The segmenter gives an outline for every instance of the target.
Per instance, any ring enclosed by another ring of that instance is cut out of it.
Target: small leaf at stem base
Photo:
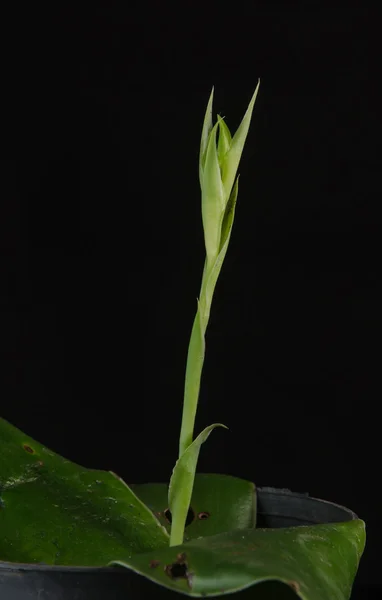
[[[170,510],[172,514],[172,522],[170,544],[171,546],[183,543],[184,530],[187,514],[191,499],[197,462],[201,445],[205,442],[214,428],[221,427],[228,429],[225,425],[219,423],[215,423],[204,429],[197,437],[186,449],[177,461],[173,470],[169,486],[168,501]]]

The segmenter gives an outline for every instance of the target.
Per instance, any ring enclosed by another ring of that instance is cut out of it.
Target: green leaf
[[[219,132],[217,154],[218,152],[218,157],[219,165],[222,165],[224,158],[230,147],[232,138],[228,127],[225,122],[223,118],[218,115]]]
[[[291,590],[303,600],[348,600],[365,542],[365,524],[358,519],[343,523],[274,529],[254,529],[255,498],[253,484],[223,475],[196,475],[190,504],[196,513],[209,512],[209,519],[195,519],[187,529],[188,541],[176,547],[168,547],[168,535],[161,523],[167,502],[165,484],[129,487],[112,473],[85,469],[58,456],[0,418],[0,561],[90,566],[115,565],[126,567],[166,588],[196,597],[237,592],[253,587],[251,598],[263,598],[262,592],[279,582],[279,589]],[[206,439],[208,429],[200,435]]]
[[[105,565],[112,557],[119,556],[127,559],[133,554],[168,545],[169,541],[168,533],[153,514],[121,479],[109,472],[83,468],[55,454],[4,420],[0,420],[0,560],[31,563],[42,562],[49,564],[95,566]]]
[[[177,545],[183,542],[184,528],[192,494],[196,467],[201,445],[205,442],[214,428],[221,427],[228,429],[224,424],[217,423],[206,427],[186,449],[177,461],[174,467],[169,486],[168,501],[170,510],[173,516],[171,531],[170,545]]]
[[[233,137],[231,143],[230,148],[222,162],[222,179],[226,197],[230,196],[232,187],[235,179],[248,131],[254,106],[259,88],[260,82],[259,81],[242,121],[239,127]]]
[[[253,483],[236,477],[222,474],[212,474],[196,473],[191,500],[191,511],[194,519],[186,526],[184,541],[217,534],[237,529],[246,529],[255,527],[256,519],[256,491]],[[131,484],[133,491],[154,513],[162,525],[170,532],[170,523],[165,514],[165,510],[168,506],[168,486],[162,483]]]
[[[203,285],[201,294],[200,307],[201,317],[205,331],[208,324],[214,291],[228,247],[233,223],[238,192],[238,178],[237,178],[226,207],[222,223],[222,229],[219,253],[215,261],[209,271],[204,274],[203,281]]]
[[[224,248],[224,257],[226,252],[228,245],[234,219],[237,199],[238,193],[238,184],[239,176],[238,176],[233,187],[229,200],[226,207],[222,223],[221,232],[220,247],[219,252],[220,254]]]
[[[212,596],[242,591],[254,585],[250,598],[261,598],[267,586],[260,585],[266,582],[279,582],[294,592],[303,600],[348,600],[365,543],[365,524],[361,519],[342,523],[274,529],[258,529],[236,530],[209,537],[202,537],[181,545],[134,556],[128,561],[115,561],[111,563],[126,567],[169,589],[196,597]]]
[[[201,139],[200,147],[199,164],[199,174],[200,184],[202,187],[203,176],[203,172],[205,160],[205,156],[207,145],[208,140],[212,127],[212,110],[214,89],[213,87],[212,89],[207,106],[203,124]]]
[[[220,240],[221,221],[225,208],[225,199],[217,153],[216,140],[217,131],[219,124],[216,122],[210,133],[207,145],[206,156],[201,189],[202,193],[202,215],[205,243],[207,258],[210,260],[217,256]]]

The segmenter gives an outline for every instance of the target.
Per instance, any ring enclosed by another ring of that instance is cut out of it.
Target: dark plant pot
[[[51,566],[0,562],[0,600],[112,600],[165,599],[179,597],[178,593],[168,590],[133,572],[122,568],[106,568]],[[284,489],[266,488],[258,488],[257,526],[263,528],[275,528],[349,521],[357,518],[353,512],[346,508],[327,501],[312,498],[305,494],[297,494]],[[249,588],[240,593],[241,598],[254,596],[254,590]],[[285,598],[296,598],[295,594],[287,588]],[[263,588],[269,584],[263,584]],[[236,594],[231,594],[230,598]]]

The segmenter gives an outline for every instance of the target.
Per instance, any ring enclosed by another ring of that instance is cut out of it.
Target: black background
[[[380,196],[380,59],[378,21],[367,5],[327,8],[320,3],[253,3],[245,7],[146,4],[94,3],[83,13],[67,8],[15,17],[3,59],[3,130],[1,248],[1,415],[54,450],[85,466],[114,470],[128,482],[168,481],[177,455],[186,354],[204,259],[198,175],[198,156],[201,127],[210,90],[215,85],[214,115],[223,114],[232,132],[238,126],[260,76],[261,86],[240,168],[239,198],[230,246],[216,290],[207,337],[207,351],[195,432],[214,422],[224,422],[230,430],[216,430],[202,448],[198,471],[229,473],[266,485],[285,487],[347,505],[367,522],[368,544],[359,572],[359,582],[377,583],[382,527],[379,490],[380,458],[380,343],[381,337]]]

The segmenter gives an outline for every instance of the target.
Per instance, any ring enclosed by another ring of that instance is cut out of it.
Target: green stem
[[[178,520],[180,519],[173,518],[171,526],[170,535],[170,540],[169,545],[170,547],[180,545],[183,543],[184,535],[184,526],[183,521]]]
[[[200,446],[207,438],[212,429],[206,428],[193,440],[196,413],[205,353],[205,334],[208,323],[215,286],[228,246],[234,217],[238,188],[238,178],[236,174],[247,133],[258,88],[257,86],[241,124],[233,137],[222,119],[218,118],[218,123],[212,126],[212,92],[209,100],[203,126],[199,163],[199,173],[202,195],[202,215],[206,252],[207,256],[205,261],[197,312],[194,320],[188,349],[182,417],[179,446],[179,457],[172,474],[169,486],[169,505],[172,512],[172,523],[170,539],[170,545],[180,545],[183,541],[185,522],[192,495],[192,491]],[[219,128],[219,138],[217,147],[217,132]],[[211,428],[223,424],[214,424]]]
[[[179,458],[193,441],[194,427],[199,395],[201,378],[204,360],[205,348],[204,338],[209,318],[212,300],[212,296],[208,302],[205,291],[209,275],[211,271],[211,262],[206,259],[204,268],[197,313],[196,313],[191,334],[187,357],[185,383],[183,408],[179,447]]]

